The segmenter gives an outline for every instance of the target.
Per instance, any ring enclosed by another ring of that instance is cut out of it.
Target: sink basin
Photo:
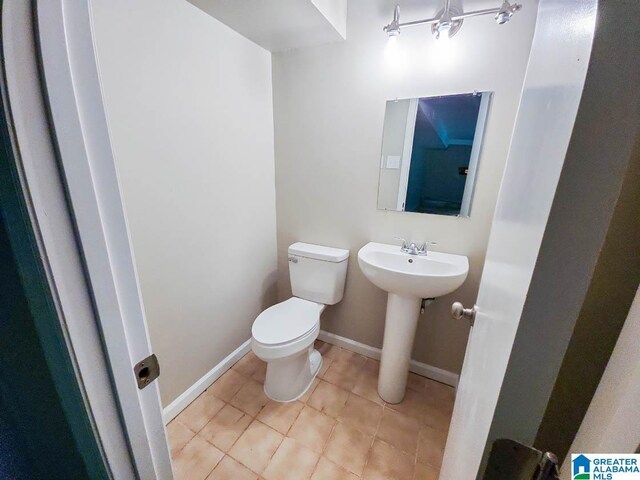
[[[358,263],[365,276],[376,286],[386,291],[400,295],[412,296],[421,298],[430,298],[442,296],[452,292],[461,286],[468,274],[469,266],[467,257],[459,255],[436,252],[429,252],[426,256],[410,255],[400,251],[399,246],[376,243],[368,243],[358,252]]]
[[[459,255],[436,252],[429,252],[426,256],[412,255],[402,252],[399,246],[376,243],[368,243],[358,252],[358,263],[365,276],[376,286],[388,292],[388,296],[383,345],[378,383],[378,393],[383,400],[390,403],[398,403],[402,401],[405,394],[410,358],[419,317],[421,299],[439,297],[452,292],[461,286],[467,277],[469,266],[467,257]]]

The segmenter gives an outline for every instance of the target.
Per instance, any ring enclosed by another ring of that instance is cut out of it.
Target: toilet
[[[265,393],[270,399],[281,402],[292,402],[304,395],[313,382],[322,365],[322,355],[313,347],[320,330],[320,315],[328,305],[334,305],[342,300],[345,284],[349,251],[342,249],[297,242],[288,248],[289,271],[293,297],[266,309],[255,320],[252,327],[252,349],[256,356],[267,363],[267,371],[264,386]]]

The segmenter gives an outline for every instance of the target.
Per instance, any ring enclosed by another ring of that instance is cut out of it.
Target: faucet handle
[[[407,243],[406,239],[405,239],[401,237],[397,237],[397,236],[393,238],[402,242],[401,248],[404,249],[406,249],[408,244]]]
[[[418,247],[418,250],[421,252],[426,252],[428,247],[429,246],[433,246],[438,244],[436,242],[426,241],[423,244]]]

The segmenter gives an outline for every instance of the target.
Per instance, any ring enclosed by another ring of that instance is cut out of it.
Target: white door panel
[[[151,349],[137,275],[112,152],[107,119],[103,103],[99,72],[95,55],[90,1],[60,0],[37,0],[36,13],[37,29],[45,88],[47,93],[52,125],[74,218],[88,278],[92,288],[95,308],[109,361],[109,366],[138,479],[172,479],[172,474],[157,381],[139,391],[132,367],[151,354]]]
[[[479,468],[516,333],[576,117],[585,79],[593,39],[597,4],[594,0],[570,2],[559,0],[540,0],[537,23],[515,128],[495,213],[477,300],[478,311],[470,336],[461,375],[440,480],[470,480],[475,478]]]

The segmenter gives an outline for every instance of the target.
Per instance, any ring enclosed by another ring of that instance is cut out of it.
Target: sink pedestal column
[[[408,376],[408,370],[420,309],[421,299],[413,296],[403,296],[389,292],[388,297],[382,353],[378,383],[378,393],[383,400],[390,403],[399,403],[403,400]]]

